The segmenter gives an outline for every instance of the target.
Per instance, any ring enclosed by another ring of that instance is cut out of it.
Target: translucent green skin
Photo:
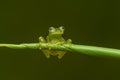
[[[59,46],[65,43],[71,43],[71,40],[65,41],[65,40],[62,36],[64,33],[64,29],[61,27],[58,28],[50,27],[48,36],[46,37],[46,41],[43,37],[39,37],[39,39],[40,43],[44,43],[57,44]],[[59,59],[61,59],[64,55],[66,52],[65,51],[51,50],[50,48],[48,49],[42,49],[42,50],[47,58],[50,58],[50,55],[57,56],[58,56]],[[49,47],[49,44],[48,45]]]

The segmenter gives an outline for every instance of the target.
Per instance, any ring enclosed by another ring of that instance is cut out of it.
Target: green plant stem
[[[44,43],[38,44],[40,43],[28,43],[24,44],[0,44],[0,47],[6,47],[16,49],[27,49],[25,48],[34,49],[41,49],[39,48],[44,49],[42,48],[46,49],[45,48],[47,49],[50,48],[54,50],[61,50],[73,52],[78,52],[82,54],[90,55],[97,56],[104,56],[113,57],[120,58],[120,50],[119,49],[107,48],[101,47],[91,46],[83,45],[69,44],[58,45],[56,44]]]

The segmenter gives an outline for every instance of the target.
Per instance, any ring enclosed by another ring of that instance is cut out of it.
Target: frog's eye
[[[55,30],[55,28],[54,27],[50,27],[49,30],[49,32],[54,32]]]
[[[65,30],[64,26],[59,27],[60,30],[63,31]]]

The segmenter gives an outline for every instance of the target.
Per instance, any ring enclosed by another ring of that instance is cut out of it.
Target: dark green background
[[[73,41],[73,43],[99,46],[115,48],[120,48],[120,10],[120,6],[118,1],[116,0],[111,0],[113,1],[107,0],[15,0],[1,0],[0,3],[0,43],[17,43],[34,42],[38,42],[38,37],[41,35],[45,37],[48,33],[48,28],[51,26],[58,27],[62,25],[66,28],[64,36],[66,39],[71,38]],[[28,50],[30,49],[22,50],[16,50],[5,48],[0,48],[0,80],[119,80],[120,78],[120,61],[118,58],[117,60],[113,58],[106,58],[90,56],[77,53],[72,53],[68,52],[64,57],[63,59],[59,60],[58,61],[57,57],[53,57],[49,60],[45,58],[44,54],[39,50]]]

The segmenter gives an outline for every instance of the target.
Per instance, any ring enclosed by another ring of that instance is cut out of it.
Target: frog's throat
[[[62,34],[49,34],[49,37],[52,37],[50,38],[55,37],[62,37]]]

